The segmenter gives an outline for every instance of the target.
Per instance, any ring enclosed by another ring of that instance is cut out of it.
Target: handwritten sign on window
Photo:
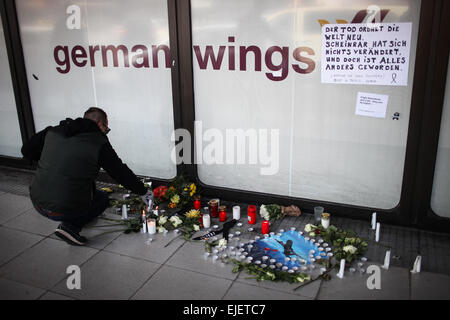
[[[408,82],[409,60],[410,54],[412,23],[385,23],[371,24],[364,23],[360,24],[327,24],[322,27],[322,57],[321,71],[322,83],[350,84],[406,86]]]

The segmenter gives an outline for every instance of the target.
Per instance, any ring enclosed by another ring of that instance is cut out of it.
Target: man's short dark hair
[[[105,111],[100,108],[96,107],[90,107],[84,114],[84,118],[92,120],[96,122],[99,122],[106,123],[107,119],[107,115]]]

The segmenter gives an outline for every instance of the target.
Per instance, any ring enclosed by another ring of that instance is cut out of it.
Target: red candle
[[[256,207],[255,205],[252,205],[248,206],[248,223],[251,224],[255,224],[256,222]]]
[[[200,195],[196,195],[192,198],[194,199],[193,205],[194,203],[194,207],[196,210],[200,210],[201,206],[201,200]]]
[[[262,234],[268,234],[269,232],[269,225],[270,225],[268,220],[264,220],[262,223],[262,228],[261,226],[262,232]]]
[[[225,222],[226,220],[226,206],[220,206],[219,209],[219,221],[221,222]]]
[[[218,215],[218,201],[217,199],[213,199],[209,201],[210,211],[210,215],[212,218],[216,218]]]

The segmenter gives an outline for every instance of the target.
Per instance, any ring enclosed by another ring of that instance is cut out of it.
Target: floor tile
[[[66,271],[68,266],[75,265],[79,266],[92,256],[99,251],[95,249],[84,247],[71,246],[64,242],[48,238],[41,242],[23,253],[0,268],[0,277],[2,277],[41,288],[50,289],[60,281],[67,276]]]
[[[37,213],[35,209],[32,208],[15,217],[11,219],[6,223],[4,225],[11,228],[24,231],[31,233],[40,235],[47,236],[51,235],[59,224],[59,223],[46,218]]]
[[[132,299],[169,300],[175,299],[182,300],[217,300],[222,298],[231,284],[230,280],[221,279],[193,272],[166,266],[164,266],[143,286]]]
[[[161,265],[137,259],[103,251],[96,255],[81,267],[81,289],[76,289],[68,290],[65,279],[61,282],[51,291],[79,299],[129,299],[149,278]]]
[[[45,292],[44,290],[20,283],[11,280],[0,278],[0,300],[35,300]]]
[[[31,209],[33,206],[29,198],[28,197],[16,195],[8,193],[0,195],[0,224],[3,224],[27,210]]]
[[[179,237],[173,231],[166,234],[158,234],[152,235],[141,233],[122,234],[109,244],[104,250],[111,252],[117,253],[140,259],[144,259],[161,264],[165,262],[185,241],[183,237]],[[173,240],[166,248],[165,246],[172,240]]]
[[[226,300],[309,300],[311,299],[298,295],[290,294],[283,292],[279,291],[271,290],[257,286],[248,285],[243,283],[238,282],[234,282],[230,289],[226,295],[223,299]]]
[[[381,274],[381,288],[369,290],[367,283],[368,279],[374,274],[363,274],[346,272],[343,279],[338,278],[336,274],[333,270],[330,274],[332,278],[328,281],[322,281],[322,283],[317,299],[322,300],[403,300],[409,299],[409,270],[402,268],[392,267],[387,270],[380,268]]]
[[[237,277],[237,273],[232,273],[233,267],[232,263],[225,264],[217,260],[213,262],[211,257],[206,258],[204,244],[203,242],[186,242],[166,263],[166,265],[172,266],[205,274],[221,278],[233,280]]]
[[[15,230],[0,226],[0,266],[43,239],[43,237]]]
[[[422,300],[446,300],[450,299],[450,276],[441,274],[435,274],[426,272],[422,272],[418,274],[411,274],[411,298],[415,300],[417,299]]]
[[[44,295],[39,298],[39,300],[74,300],[74,298],[69,297],[59,294],[49,291],[47,291]]]
[[[291,294],[295,294],[314,299],[319,291],[321,280],[318,280],[308,284],[305,281],[305,285],[299,288],[298,288],[302,283],[291,284],[287,282],[261,281],[258,282],[254,279],[248,279],[253,276],[248,274],[243,269],[240,273],[236,281],[239,282],[272,290],[282,291]]]
[[[124,226],[117,226],[115,222],[105,220],[101,219],[96,219],[90,223],[83,228],[80,234],[88,239],[86,246],[97,249],[102,249],[104,248],[123,233]],[[53,239],[59,239],[56,235],[52,234],[50,237]]]

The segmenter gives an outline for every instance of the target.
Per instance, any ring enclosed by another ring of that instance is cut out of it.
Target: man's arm
[[[45,137],[48,130],[52,128],[51,125],[43,130],[33,135],[29,140],[24,143],[21,149],[21,152],[25,158],[36,161],[38,161],[40,158],[45,141]]]
[[[100,152],[99,161],[99,165],[115,180],[126,188],[137,194],[142,195],[146,194],[147,190],[143,183],[139,180],[135,174],[129,169],[127,165],[123,163],[108,141],[102,148]]]

